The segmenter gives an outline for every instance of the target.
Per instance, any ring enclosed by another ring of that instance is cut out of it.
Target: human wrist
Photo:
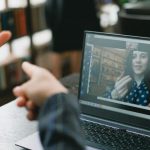
[[[63,87],[61,87],[57,89],[53,89],[55,88],[51,89],[45,93],[45,97],[47,98],[48,97],[52,97],[52,96],[60,93],[64,93],[67,94],[69,92],[67,88],[66,90],[66,88],[62,86]]]
[[[69,110],[73,110],[73,109],[77,111],[78,113],[80,108],[79,109],[79,105],[77,99],[75,95],[69,92],[67,93],[62,93],[64,92],[60,93],[59,93],[52,95],[51,96],[46,98],[43,104],[42,106],[41,104],[40,111],[39,117],[42,112],[47,113],[45,112],[49,113],[51,109],[53,112],[53,108],[57,105],[60,104],[61,101],[62,105],[59,105],[59,107],[61,107],[65,108],[65,109],[67,112],[69,108]],[[66,109],[67,104],[70,107],[67,107]],[[57,107],[55,108],[58,108],[58,106]]]

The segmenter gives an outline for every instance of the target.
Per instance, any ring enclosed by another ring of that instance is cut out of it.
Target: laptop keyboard
[[[90,142],[95,143],[102,146],[104,150],[106,146],[106,150],[150,150],[150,138],[149,138],[145,136],[135,134],[128,132],[124,131],[126,130],[112,128],[107,126],[98,124],[91,122],[83,120],[82,119],[81,124],[83,134],[86,140]]]

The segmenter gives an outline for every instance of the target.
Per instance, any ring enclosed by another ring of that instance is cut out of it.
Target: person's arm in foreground
[[[49,149],[60,150],[83,150],[84,148],[83,142],[80,131],[79,114],[79,108],[77,100],[75,96],[71,94],[69,94],[66,88],[50,73],[47,70],[25,62],[22,66],[25,72],[31,79],[22,85],[17,87],[13,89],[14,94],[18,97],[19,101],[18,102],[18,106],[22,106],[27,107],[28,111],[27,117],[31,120],[35,119],[37,114],[37,110],[39,110],[39,125],[40,135],[41,141],[45,150],[51,150]]]

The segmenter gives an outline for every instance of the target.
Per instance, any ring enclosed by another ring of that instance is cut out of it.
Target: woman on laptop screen
[[[138,50],[138,48],[133,48],[135,49],[129,49],[129,53],[128,54],[126,63],[125,72],[116,80],[115,85],[110,95],[110,98],[118,100],[144,106],[148,106],[150,103],[150,52],[149,52],[145,50]]]

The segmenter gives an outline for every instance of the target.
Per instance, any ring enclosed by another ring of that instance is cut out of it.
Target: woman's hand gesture
[[[128,90],[128,86],[127,86],[130,81],[131,83],[132,78],[128,75],[124,76],[123,73],[117,80],[114,87],[113,91],[111,93],[112,99],[117,99],[118,100],[122,98],[127,94]]]

